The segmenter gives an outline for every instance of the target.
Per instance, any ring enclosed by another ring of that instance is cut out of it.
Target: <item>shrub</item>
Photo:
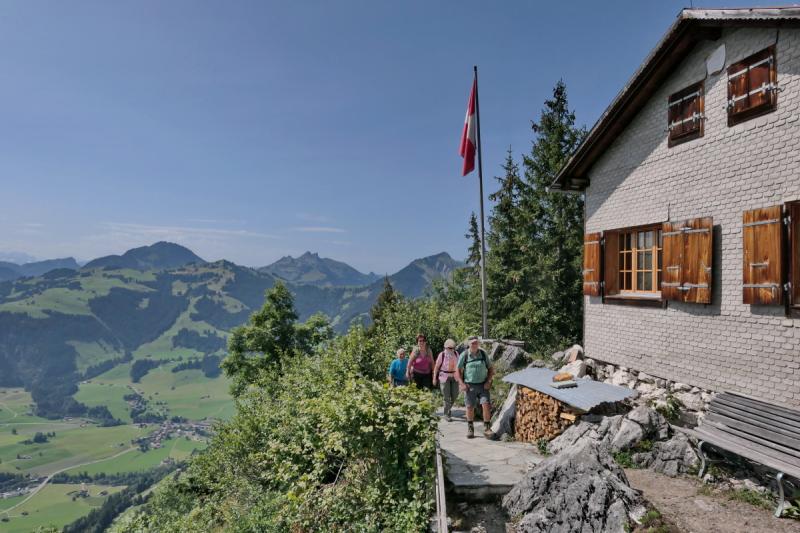
[[[321,357],[293,358],[283,362],[281,369],[263,375],[258,387],[250,387],[237,401],[237,414],[230,422],[220,425],[207,451],[195,457],[182,475],[164,484],[137,516],[125,521],[118,531],[146,530],[157,526],[160,531],[199,530],[249,531],[331,531],[352,529],[354,524],[364,531],[425,531],[432,506],[436,420],[432,395],[412,387],[391,389],[367,375],[386,372],[382,362],[374,367],[364,348],[368,343],[363,329],[359,328],[333,342]]]

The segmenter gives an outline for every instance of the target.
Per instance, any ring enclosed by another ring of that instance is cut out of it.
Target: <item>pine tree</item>
[[[531,124],[536,135],[530,154],[524,157],[525,189],[520,199],[521,227],[525,229],[520,235],[519,246],[521,263],[520,280],[527,294],[525,303],[507,322],[506,327],[519,330],[534,344],[533,348],[543,351],[570,342],[580,341],[582,320],[581,261],[583,234],[583,196],[553,192],[548,189],[560,169],[585,136],[586,129],[575,127],[575,113],[569,110],[566,87],[563,81],[559,81],[553,91],[553,97],[545,102],[539,121]]]
[[[502,320],[514,312],[526,298],[525,287],[520,284],[522,260],[519,248],[520,235],[524,233],[523,218],[520,209],[521,197],[524,193],[525,185],[520,176],[519,167],[513,158],[510,148],[503,166],[504,176],[495,178],[499,184],[499,189],[488,197],[494,202],[489,220],[490,228],[487,237],[489,251],[487,255],[487,276],[490,325],[493,333],[505,336],[513,333],[494,327],[495,323],[502,324]]]
[[[481,238],[476,214],[473,211],[470,216],[468,232],[464,235],[470,241],[466,263],[471,267],[476,276],[480,277],[481,244]]]
[[[371,310],[370,314],[373,324],[370,329],[374,330],[375,325],[380,323],[388,311],[395,308],[398,302],[402,299],[402,295],[395,291],[387,275],[386,277],[385,275],[383,288]]]

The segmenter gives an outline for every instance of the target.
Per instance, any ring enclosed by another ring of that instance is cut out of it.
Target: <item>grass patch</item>
[[[550,454],[548,447],[549,441],[546,439],[542,438],[537,441],[537,447],[540,454],[544,456],[549,456]]]
[[[624,468],[637,468],[637,465],[633,463],[632,457],[632,453],[629,451],[622,451],[614,453],[613,457],[616,463],[620,466]]]
[[[729,500],[743,502],[760,508],[769,509],[773,508],[775,504],[769,496],[753,490],[743,488],[741,489],[727,491],[726,495]]]
[[[20,533],[33,531],[37,528],[49,526],[60,528],[87,514],[93,509],[100,507],[108,496],[122,490],[123,486],[114,487],[98,485],[87,485],[89,498],[73,498],[81,488],[80,484],[49,484],[27,502],[8,513],[0,512],[0,516],[5,516],[9,518],[9,522],[3,522],[0,528],[5,533]],[[101,497],[100,492],[107,492]]]
[[[132,446],[131,440],[149,433],[153,429],[141,429],[135,426],[127,425],[104,428],[90,425],[85,427],[72,427],[54,426],[51,430],[57,434],[45,443],[27,445],[20,443],[28,437],[20,430],[18,435],[13,435],[10,429],[0,428],[0,470],[19,473],[29,473],[33,475],[46,475],[71,466],[111,457]]]

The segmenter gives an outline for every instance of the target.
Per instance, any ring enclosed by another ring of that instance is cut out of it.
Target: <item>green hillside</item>
[[[36,415],[45,417],[82,416],[130,421],[120,390],[105,395],[98,401],[93,387],[77,385],[112,369],[140,359],[168,362],[211,357],[224,358],[228,334],[233,328],[246,322],[251,313],[262,306],[265,292],[279,280],[275,275],[223,261],[205,263],[187,249],[167,243],[161,243],[92,262],[80,270],[58,269],[41,276],[0,282],[0,387],[23,387],[31,393]],[[353,322],[369,322],[369,311],[383,287],[382,279],[365,286],[320,286],[310,283],[288,283],[301,321],[320,311],[329,317],[336,331],[345,332]],[[422,295],[433,280],[449,273],[460,265],[445,253],[415,261],[390,278],[399,291],[413,298]],[[358,272],[342,263],[307,254],[314,264],[326,265],[328,275],[344,280],[344,273]],[[181,263],[187,264],[167,269],[141,270],[148,266]],[[88,413],[89,407],[109,408]]]

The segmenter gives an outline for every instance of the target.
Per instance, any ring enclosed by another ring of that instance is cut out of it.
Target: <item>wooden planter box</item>
[[[551,440],[560,434],[579,419],[580,411],[548,395],[523,386],[518,386],[516,400],[515,437],[516,441],[536,443],[541,439]]]

